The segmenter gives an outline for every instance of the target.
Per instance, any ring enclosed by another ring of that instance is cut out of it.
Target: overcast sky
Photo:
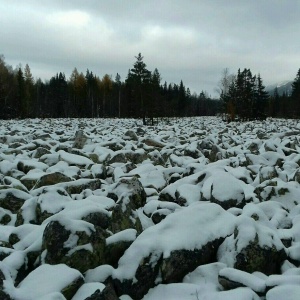
[[[75,67],[85,74],[87,68],[101,78],[106,72],[115,78],[117,71],[125,81],[128,70],[133,64],[136,56],[141,51],[148,69],[152,72],[156,66],[165,82],[172,83],[179,83],[181,79],[194,93],[204,90],[213,95],[224,68],[228,68],[233,74],[240,68],[250,68],[253,74],[260,73],[265,85],[286,80],[293,80],[300,66],[300,0],[86,0],[0,0],[0,54],[4,55],[6,63],[15,67],[20,63],[24,66],[28,63],[35,78],[49,79],[58,72],[64,72],[68,78]]]

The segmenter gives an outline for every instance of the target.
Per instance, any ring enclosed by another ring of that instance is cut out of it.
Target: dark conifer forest
[[[27,63],[24,68],[20,66],[14,69],[5,62],[4,56],[0,56],[0,119],[21,118],[116,118],[142,118],[145,124],[152,123],[155,118],[165,117],[210,116],[223,113],[227,121],[236,120],[245,120],[262,119],[270,117],[296,118],[300,116],[300,68],[294,80],[292,94],[279,95],[276,89],[270,95],[266,91],[260,74],[253,75],[250,69],[238,70],[236,74],[224,73],[220,83],[219,91],[220,99],[212,99],[204,90],[200,94],[192,93],[184,84],[182,80],[178,83],[168,83],[162,80],[162,76],[157,68],[149,71],[143,57],[140,52],[135,58],[135,62],[128,71],[127,77],[123,80],[118,73],[114,76],[107,74],[100,77],[90,70],[86,70],[85,74],[74,68],[69,79],[63,72],[58,72],[48,80],[35,79]]]

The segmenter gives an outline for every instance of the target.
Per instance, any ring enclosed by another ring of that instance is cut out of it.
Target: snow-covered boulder
[[[299,285],[285,284],[287,285],[279,286],[275,287],[268,291],[266,295],[266,300],[277,300],[281,299],[290,300],[297,300],[299,299],[300,291],[300,287]]]
[[[101,283],[87,283],[80,287],[80,288],[72,299],[73,300],[83,300],[81,299],[88,300],[99,300],[97,299],[106,300],[119,300],[118,296],[116,294],[112,285],[111,284],[105,285]]]
[[[71,299],[75,294],[79,288],[84,282],[82,274],[78,271],[74,269],[70,268],[63,264],[58,264],[54,266],[46,264],[39,267],[31,273],[15,288],[10,285],[6,286],[6,290],[8,290],[13,299],[20,300],[56,299],[63,299],[61,298],[53,298],[59,293],[63,294],[66,299]],[[48,296],[49,294],[49,298],[43,298]]]
[[[218,279],[219,279],[220,284],[222,285],[225,290],[231,290],[240,287],[248,287],[252,290],[261,295],[265,293],[266,289],[266,281],[254,275],[237,269],[231,268],[225,268],[221,270],[220,270]]]
[[[234,228],[235,217],[229,213],[225,211],[218,205],[209,203],[196,203],[184,209],[177,211],[170,215],[158,224],[149,228],[142,232],[125,253],[119,262],[119,266],[113,274],[114,282],[118,295],[127,294],[136,299],[141,299],[144,294],[152,287],[160,282],[167,283],[176,282],[180,282],[184,276],[200,265],[216,261],[216,255],[218,247],[222,242],[224,238],[232,233]]]
[[[37,169],[45,171],[48,167],[47,165],[41,162],[39,162],[31,160],[20,160],[17,165],[18,170],[24,172],[25,174],[29,172],[30,170]]]
[[[82,272],[84,272],[88,270],[104,263],[104,254],[106,234],[101,228],[84,221],[77,220],[59,219],[61,220],[51,221],[46,226],[43,236],[43,247],[44,251],[41,258],[44,262],[52,265],[56,264],[63,263]]]
[[[53,172],[55,173],[51,173],[43,175],[39,180],[36,185],[35,188],[39,188],[39,187],[52,185],[60,183],[67,182],[71,181],[71,178],[59,172]]]
[[[0,267],[0,299],[5,300],[12,300],[12,299],[9,294],[5,291],[5,285],[4,287],[5,282],[3,281],[7,281],[8,278],[5,277],[9,277],[9,275],[5,276],[5,275],[1,269],[1,265]]]
[[[133,228],[140,232],[142,231],[141,223],[137,215],[137,209],[143,207],[146,202],[146,194],[144,189],[139,180],[135,176],[130,178],[122,178],[115,184],[111,188],[108,197],[110,197],[116,201],[116,205],[113,209],[112,214],[111,231],[114,233],[130,228]]]
[[[88,138],[84,133],[83,130],[78,130],[75,134],[73,146],[73,148],[82,149],[86,143]]]
[[[233,234],[231,236],[227,237],[218,250],[218,261],[225,263],[229,267],[235,268],[250,273],[259,271],[268,275],[273,274],[280,273],[280,269],[283,262],[286,258],[286,254],[284,246],[275,230],[256,221],[252,218],[247,216],[242,215],[236,218],[236,227]]]
[[[228,209],[232,207],[237,207],[241,208],[246,205],[246,203],[252,201],[252,196],[251,189],[242,181],[233,176],[231,173],[222,171],[217,171],[212,173],[210,177],[204,182],[202,190],[202,197],[206,200],[216,203],[223,207],[224,209]]]
[[[30,194],[14,188],[6,188],[1,190],[0,191],[0,207],[1,207],[10,211],[13,213],[17,213],[20,208],[21,208],[25,201],[31,197]]]
[[[116,267],[120,258],[122,257],[124,253],[129,247],[137,237],[137,231],[134,229],[126,229],[111,236],[106,239],[105,256],[105,262],[110,265]]]
[[[65,188],[66,191],[70,194],[79,194],[85,190],[88,189],[93,191],[99,189],[101,186],[101,180],[99,179],[88,179],[82,178],[84,179],[80,179],[73,181],[63,183],[59,183],[58,186]]]

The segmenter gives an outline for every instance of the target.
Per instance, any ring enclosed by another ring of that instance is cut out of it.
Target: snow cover
[[[17,300],[38,300],[47,295],[62,290],[66,287],[76,279],[82,277],[79,271],[70,268],[63,264],[55,265],[54,266],[45,264],[39,267],[31,273],[21,282],[19,286],[15,288],[11,287],[7,287],[7,290],[11,289],[10,294]]]
[[[72,300],[81,300],[87,298],[93,294],[96,290],[98,290],[102,291],[105,287],[105,285],[101,283],[96,283],[92,282],[94,283],[87,283],[81,286],[74,296],[73,296]]]
[[[266,288],[266,282],[258,277],[255,276],[246,272],[231,268],[224,268],[220,270],[219,275],[228,279],[235,282],[240,283],[244,286],[251,288],[254,291],[260,293],[264,292]]]
[[[105,287],[104,281],[110,277],[120,280],[135,279],[135,272],[145,258],[151,256],[151,263],[155,264],[159,257],[168,258],[174,250],[195,250],[220,237],[225,239],[218,249],[216,261],[206,265],[202,265],[184,276],[182,282],[167,284],[159,284],[159,278],[143,299],[192,299],[238,299],[300,300],[299,278],[300,246],[300,122],[296,120],[273,120],[226,124],[216,117],[160,120],[157,126],[143,127],[139,120],[95,119],[42,119],[0,121],[0,270],[4,275],[3,290],[16,300],[64,300],[62,290],[78,278],[84,278],[85,283],[79,288],[72,300],[82,300]],[[106,231],[106,246],[125,241],[131,244],[119,260],[117,267],[101,265],[82,274],[64,264],[50,265],[44,263],[42,248],[44,230],[50,221],[58,221],[71,233],[64,246],[69,249],[67,256],[81,249],[93,251],[92,243],[77,245],[79,232],[85,232],[89,237],[95,230],[95,225],[81,219],[95,212],[111,219],[121,197],[128,199],[122,205],[127,205],[133,189],[117,184],[123,179],[136,178],[146,192],[146,205],[135,210],[131,217],[140,219],[143,230],[142,234],[135,228],[127,228],[119,232]],[[266,275],[259,272],[249,273],[234,269],[235,257],[250,242],[255,240],[262,247],[270,247],[277,251],[284,249],[288,257],[281,267],[281,274]],[[57,172],[66,175],[71,181],[35,189],[35,184],[44,175]],[[19,273],[27,264],[29,255],[40,252],[33,270],[18,282]],[[73,148],[75,133],[80,129],[88,139],[82,149]],[[225,291],[218,278],[225,277],[245,287]],[[160,215],[162,220],[156,225],[153,220],[155,215]],[[122,300],[133,299],[126,295],[119,295]],[[127,131],[134,131],[134,140]],[[111,193],[115,194],[118,199],[112,199]]]
[[[177,211],[170,215],[160,223],[147,229],[141,233],[119,261],[119,267],[114,272],[114,277],[121,279],[126,279],[133,278],[136,270],[143,258],[147,257],[153,252],[159,259],[160,253],[165,258],[169,257],[171,251],[184,249],[187,250],[199,249],[206,244],[219,238],[228,236],[233,232],[235,220],[234,216],[224,210],[219,206],[215,204],[197,202],[184,209]]]

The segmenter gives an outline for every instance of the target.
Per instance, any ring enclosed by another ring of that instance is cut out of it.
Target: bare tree
[[[224,68],[222,71],[221,78],[216,89],[215,90],[220,96],[222,93],[226,95],[228,93],[229,89],[229,88],[231,84],[234,80],[235,79],[235,75],[234,74],[230,74],[229,68]]]

